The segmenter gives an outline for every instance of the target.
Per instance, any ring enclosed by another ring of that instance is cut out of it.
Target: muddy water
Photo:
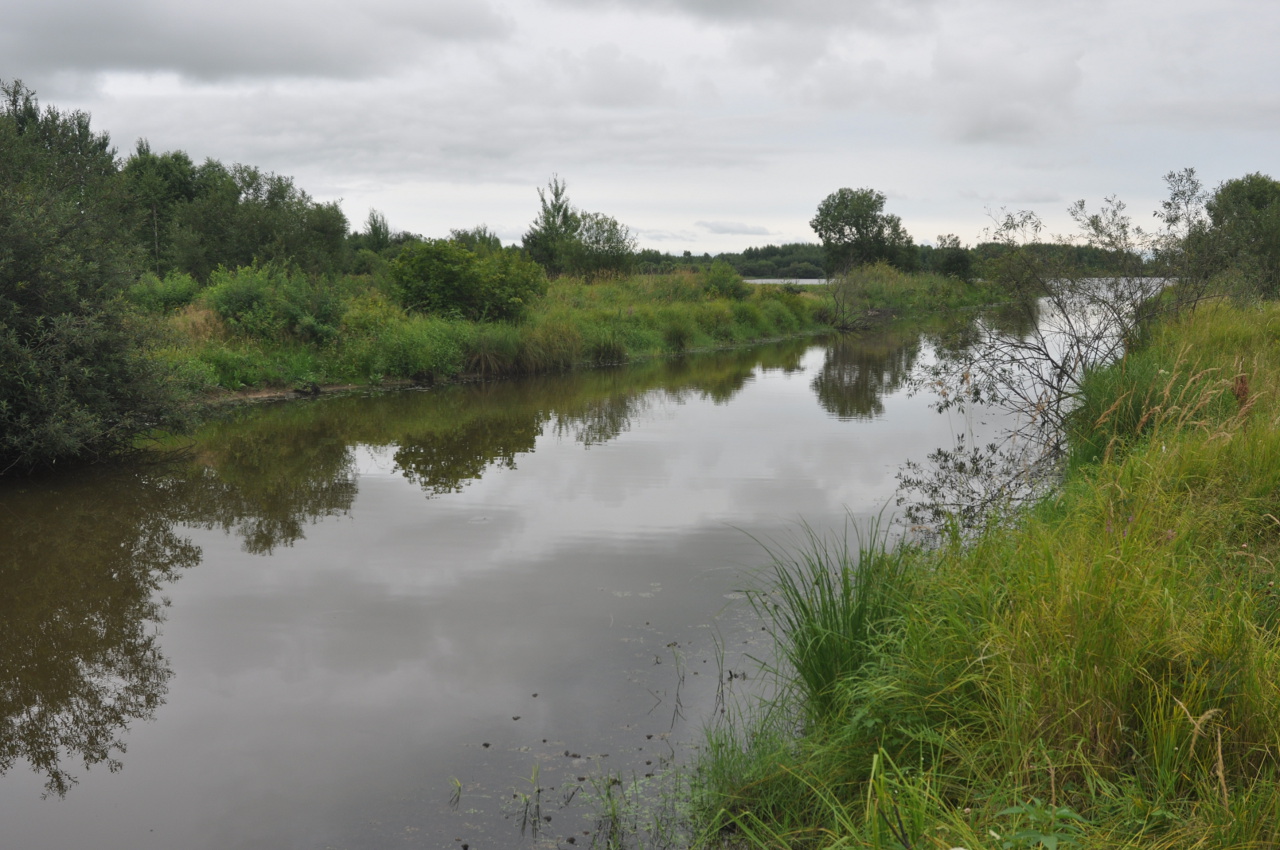
[[[0,489],[0,846],[19,848],[321,848],[562,846],[569,836],[589,846],[595,822],[584,800],[609,777],[641,778],[688,757],[702,727],[735,692],[760,685],[751,657],[769,649],[740,592],[766,562],[757,540],[793,537],[801,518],[820,529],[876,514],[893,501],[896,470],[973,424],[940,416],[902,390],[903,378],[929,345],[917,332],[893,331],[822,344],[806,341],[572,375],[261,405],[215,423],[178,459]],[[538,836],[531,835],[526,800],[540,806]]]

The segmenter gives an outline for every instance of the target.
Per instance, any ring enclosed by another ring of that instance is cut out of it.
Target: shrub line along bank
[[[572,277],[550,281],[544,294],[510,320],[490,321],[441,312],[423,314],[403,308],[378,280],[367,276],[318,279],[274,265],[215,272],[205,288],[178,274],[144,280],[129,295],[161,328],[157,356],[172,366],[189,388],[201,393],[269,389],[309,393],[326,386],[375,386],[534,374],[729,347],[887,321],[898,311],[915,313],[995,300],[985,287],[931,275],[908,275],[886,268],[869,270],[858,291],[856,316],[845,298],[838,312],[828,286],[747,285],[730,270],[616,278],[588,283]]]

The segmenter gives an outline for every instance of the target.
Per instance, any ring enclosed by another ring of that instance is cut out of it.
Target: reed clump
[[[968,539],[954,533],[938,546],[850,549],[810,536],[796,552],[776,558],[773,578],[760,593],[789,685],[764,709],[719,728],[710,735],[696,807],[709,844],[728,835],[748,847],[1268,847],[1280,845],[1280,569],[1280,403],[1280,305],[1257,307],[1206,306],[1154,329],[1143,349],[1087,378],[1084,404],[1072,414],[1072,459],[1062,487],[1009,523]]]

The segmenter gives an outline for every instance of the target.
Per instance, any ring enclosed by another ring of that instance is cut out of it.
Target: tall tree
[[[580,227],[576,237],[571,244],[570,263],[573,270],[587,278],[624,274],[631,271],[635,257],[636,241],[629,229],[612,217],[599,213],[579,213]]]
[[[533,260],[543,266],[549,275],[559,275],[569,270],[571,256],[581,223],[580,215],[569,202],[566,183],[557,176],[553,176],[546,189],[539,188],[540,211],[523,238],[523,246]]]
[[[910,268],[913,264],[912,240],[903,227],[898,216],[884,213],[886,195],[869,188],[856,189],[841,188],[822,201],[810,223],[826,249],[828,272],[840,273],[857,266],[884,260],[900,268]]]
[[[172,232],[171,223],[176,205],[194,200],[196,190],[194,165],[186,153],[181,151],[155,154],[146,139],[139,139],[134,153],[126,163],[123,170],[135,198],[143,213],[138,222],[137,240],[145,249],[149,265],[159,276],[172,266]]]
[[[131,448],[139,435],[179,423],[174,385],[162,365],[147,354],[145,330],[132,320],[121,295],[137,274],[132,198],[107,134],[92,131],[87,113],[40,109],[34,93],[17,81],[0,84],[0,472],[28,471],[64,462],[102,458]]]

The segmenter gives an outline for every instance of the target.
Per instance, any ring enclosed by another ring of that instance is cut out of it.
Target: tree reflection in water
[[[168,490],[144,472],[102,478],[93,474],[71,486],[44,484],[0,491],[0,770],[6,772],[21,759],[46,777],[45,792],[62,796],[76,780],[68,764],[79,761],[86,768],[105,762],[113,772],[121,767],[117,755],[126,749],[122,736],[132,721],[150,718],[163,701],[172,672],[158,646],[156,628],[163,615],[157,589],[200,560],[199,549],[172,531],[172,501]]]
[[[234,413],[205,427],[187,453],[167,462],[97,470],[38,482],[0,485],[0,774],[25,761],[44,777],[46,793],[64,796],[75,781],[75,764],[119,770],[130,724],[152,718],[164,701],[172,672],[157,638],[165,604],[160,589],[201,560],[201,550],[174,527],[220,529],[240,537],[245,551],[264,555],[302,539],[309,524],[350,512],[357,494],[356,447],[391,450],[398,472],[433,498],[455,492],[493,468],[514,467],[518,456],[532,451],[545,428],[589,446],[615,440],[658,403],[699,396],[721,404],[739,393],[760,371],[797,372],[811,341],[797,340],[773,346],[519,381],[440,387],[426,393],[369,394],[259,407]],[[845,349],[827,358],[839,370],[852,363],[893,376],[910,346],[903,342],[891,355],[866,360]]]
[[[823,367],[811,384],[822,407],[838,418],[868,420],[884,415],[883,397],[901,387],[911,375],[920,353],[920,335],[918,330],[887,329],[878,332],[844,335],[830,341]]]

